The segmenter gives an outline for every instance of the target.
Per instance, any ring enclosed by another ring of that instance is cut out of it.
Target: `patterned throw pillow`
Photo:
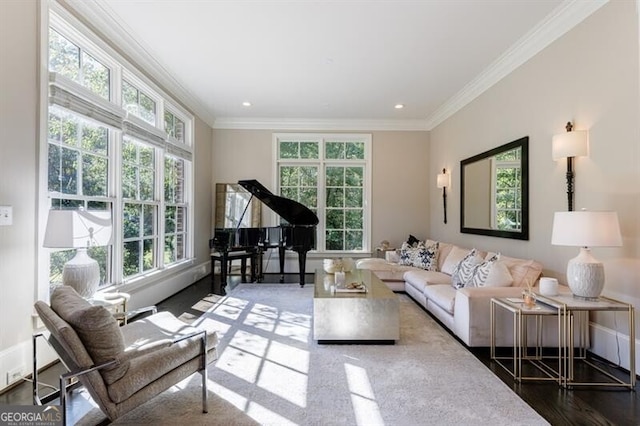
[[[399,264],[401,265],[412,266],[431,271],[437,270],[437,259],[439,244],[438,242],[427,247],[424,242],[418,242],[416,246],[412,246],[405,242],[400,249],[400,259]]]
[[[457,289],[465,287],[472,279],[474,275],[476,266],[482,263],[482,258],[477,253],[477,251],[474,247],[455,267],[452,276],[452,286]]]
[[[489,259],[474,266],[472,275],[470,279],[465,283],[465,287],[484,287],[488,277],[494,265],[499,259],[499,254],[495,254]]]

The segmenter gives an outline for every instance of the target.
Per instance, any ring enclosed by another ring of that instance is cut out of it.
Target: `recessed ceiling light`
[[[242,102],[242,105],[246,107],[248,107],[252,106],[251,102],[245,101],[246,102]]]
[[[397,104],[393,107],[396,109],[400,109],[404,108],[404,104]]]

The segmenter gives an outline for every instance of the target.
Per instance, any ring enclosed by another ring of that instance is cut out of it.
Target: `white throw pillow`
[[[465,287],[504,287],[511,286],[513,282],[513,279],[505,263],[500,261],[500,253],[494,255],[487,260],[476,265],[473,271],[473,276],[465,285]]]
[[[425,270],[436,271],[437,267],[438,243],[428,246],[425,245],[424,242],[420,242],[414,247],[405,242],[400,249],[400,259],[399,264],[402,265],[417,267]]]

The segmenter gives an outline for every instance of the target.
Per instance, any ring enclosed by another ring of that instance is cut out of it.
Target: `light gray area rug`
[[[209,366],[210,409],[208,414],[201,413],[200,376],[195,375],[118,420],[115,424],[247,425],[251,424],[290,425],[540,425],[549,424],[513,392],[406,295],[400,295],[401,336],[396,345],[317,345],[312,336],[313,285],[263,284],[241,284],[227,296],[199,302],[199,308],[207,311],[199,318],[193,320],[193,325],[217,329],[220,335],[219,359]],[[87,424],[98,421],[101,415],[94,410],[80,422]]]

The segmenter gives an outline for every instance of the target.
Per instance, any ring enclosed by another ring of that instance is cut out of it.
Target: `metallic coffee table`
[[[399,304],[397,296],[374,274],[369,270],[357,270],[346,274],[346,282],[359,281],[363,282],[367,289],[367,293],[341,293],[333,291],[334,276],[317,269],[315,276],[315,280],[313,304],[313,337],[320,343],[355,343],[394,344],[399,338]]]

